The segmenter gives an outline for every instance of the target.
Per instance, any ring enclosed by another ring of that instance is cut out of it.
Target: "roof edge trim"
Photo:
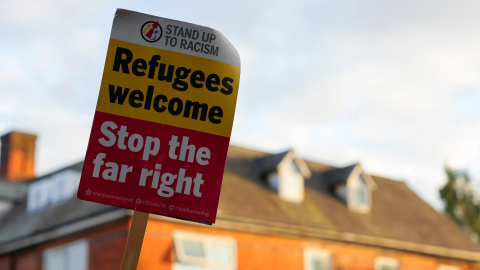
[[[255,233],[274,235],[287,235],[301,237],[310,237],[314,239],[332,240],[379,247],[431,255],[448,258],[460,259],[475,262],[480,262],[480,252],[431,245],[387,238],[343,232],[295,225],[273,222],[264,222],[260,220],[234,217],[232,216],[223,215],[217,217],[216,228],[231,229]]]
[[[116,209],[115,211],[111,211],[106,213],[76,222],[62,226],[31,236],[24,238],[19,239],[6,243],[0,243],[0,255],[21,249],[27,247],[45,242],[52,240],[74,233],[87,229],[94,227],[129,216],[129,215],[125,209]]]

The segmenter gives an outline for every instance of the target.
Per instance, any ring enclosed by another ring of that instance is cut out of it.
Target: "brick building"
[[[480,269],[480,248],[469,240],[456,225],[445,216],[438,213],[411,191],[405,183],[370,175],[363,171],[360,164],[339,168],[300,159],[292,150],[277,154],[272,154],[231,146],[229,149],[216,223],[212,227],[154,215],[150,215],[137,269],[324,269],[369,269],[373,270],[408,269],[443,270]],[[119,269],[131,221],[132,211],[115,207],[77,200],[75,196],[83,163],[78,163],[47,175],[35,177],[33,167],[36,136],[18,132],[13,132],[2,136],[2,150],[0,179],[0,270],[32,269],[36,270],[69,269],[75,270],[96,269]]]

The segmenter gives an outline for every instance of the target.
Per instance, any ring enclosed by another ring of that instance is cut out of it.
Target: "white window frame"
[[[278,169],[278,174],[279,187],[278,192],[280,198],[286,201],[297,203],[303,202],[304,198],[304,179],[298,166],[293,159],[287,163],[283,163]]]
[[[192,269],[221,269],[232,270],[237,269],[237,247],[236,240],[231,237],[222,236],[181,231],[174,231],[173,235],[174,247],[177,259],[177,267],[175,263],[173,269],[191,269],[187,266],[192,266]],[[226,250],[231,252],[227,255],[231,258],[230,262],[215,262],[211,253],[212,245],[220,245],[224,246]],[[185,254],[184,241],[191,241],[201,243],[204,257],[196,257]]]
[[[276,171],[272,172],[267,176],[267,180],[270,188],[277,193],[280,198],[285,201],[296,203],[301,203],[304,199],[304,184],[305,180],[298,165],[293,159],[287,161],[285,160],[281,162]]]
[[[375,268],[375,270],[382,270],[382,267],[386,266],[387,267],[392,267],[397,270],[400,269],[400,261],[397,259],[389,257],[377,257],[374,262]]]
[[[321,264],[326,264],[326,269],[324,270],[328,270],[332,269],[332,256],[330,252],[328,250],[316,248],[305,248],[304,253],[304,270],[314,270],[311,266],[312,259],[313,260],[319,260],[323,263]]]
[[[368,213],[371,208],[371,192],[363,176],[360,174],[357,179],[347,182],[347,203],[349,208],[354,211],[364,213]],[[359,203],[359,191],[363,192],[363,201]]]
[[[47,249],[43,252],[43,265],[42,270],[88,270],[89,260],[89,249],[87,240],[83,239],[78,241],[73,242],[63,245],[54,247]]]
[[[448,265],[444,265],[442,264],[438,266],[437,269],[438,270],[461,270],[461,268],[457,266]]]

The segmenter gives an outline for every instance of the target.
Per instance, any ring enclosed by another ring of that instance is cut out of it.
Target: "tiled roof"
[[[345,203],[336,197],[330,188],[332,183],[336,183],[348,177],[355,165],[339,169],[313,162],[306,162],[313,175],[305,182],[305,200],[301,203],[293,203],[281,200],[274,191],[270,190],[262,177],[254,172],[255,162],[260,156],[265,160],[268,154],[237,147],[230,147],[222,188],[219,207],[219,217],[226,216],[233,216],[255,222],[283,223],[304,228],[320,229],[343,233],[347,233],[385,239],[480,252],[480,247],[475,244],[450,220],[445,216],[437,212],[430,206],[422,200],[403,182],[372,176],[377,187],[372,193],[372,207],[370,213],[357,213],[350,211]]]

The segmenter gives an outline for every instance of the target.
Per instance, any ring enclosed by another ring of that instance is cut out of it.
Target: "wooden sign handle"
[[[121,270],[133,270],[137,269],[137,266],[142,245],[145,233],[146,226],[148,221],[149,213],[142,212],[138,211],[134,211],[131,227],[129,232],[125,249],[122,261]]]

